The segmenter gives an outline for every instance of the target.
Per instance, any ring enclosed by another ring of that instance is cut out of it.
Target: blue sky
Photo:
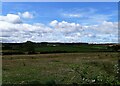
[[[118,3],[116,2],[53,2],[36,2],[9,2],[4,2],[2,5],[2,11],[1,21],[3,24],[7,22],[8,25],[12,24],[11,25],[11,26],[6,26],[6,30],[2,30],[4,34],[3,35],[2,40],[3,38],[3,42],[23,42],[27,40],[38,42],[46,41],[51,42],[80,42],[99,43],[109,43],[118,42],[117,39],[117,29],[118,13],[117,15],[118,9]],[[7,30],[11,29],[11,28],[12,26],[11,35],[14,31],[18,31],[14,33],[17,33],[24,36],[17,37],[15,34],[10,36],[6,36],[7,32]],[[28,31],[27,31],[23,29],[17,28],[17,26],[20,26],[24,28],[28,28]],[[22,38],[19,41],[18,38]],[[8,19],[10,21],[7,21],[7,17]],[[11,37],[12,41],[10,39]],[[13,28],[12,25],[14,26]]]
[[[80,21],[82,24],[82,19],[84,22],[87,17],[87,16],[82,17],[78,19],[79,18],[71,18],[73,19],[63,16],[62,13],[80,14],[82,10],[83,13],[83,11],[87,13],[87,11],[95,11],[95,14],[109,15],[112,15],[113,14],[112,18],[108,19],[108,21],[117,21],[117,7],[117,3],[113,2],[109,3],[111,2],[100,2],[102,3],[96,2],[79,2],[81,3],[75,2],[66,2],[68,3],[62,2],[64,3],[60,2],[56,2],[52,3],[53,2],[47,3],[49,2],[45,3],[39,2],[40,3],[34,2],[24,2],[18,3],[20,2],[15,3],[9,2],[11,3],[3,3],[3,15],[5,15],[9,13],[17,14],[19,12],[25,12],[27,11],[33,13],[35,16],[34,20],[31,20],[32,23],[40,22],[43,23],[49,22],[56,19],[57,20],[62,21],[62,20],[79,23]],[[116,14],[113,13],[115,13],[116,11]]]

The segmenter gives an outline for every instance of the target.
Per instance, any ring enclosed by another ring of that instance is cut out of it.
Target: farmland
[[[2,55],[3,53],[2,60],[2,65],[3,67],[2,72],[3,74],[2,79],[3,85],[10,84],[45,84],[49,85],[62,84],[120,84],[119,77],[120,76],[119,69],[119,62],[118,62],[120,55],[117,53],[119,53],[120,45],[112,44],[97,44],[77,43],[36,43],[28,41],[25,43],[2,43]]]
[[[3,58],[3,85],[8,84],[45,84],[49,85],[60,84],[106,84],[120,84],[120,83],[118,80],[118,53],[116,52],[92,52],[84,53],[80,52],[82,53],[65,53],[41,54],[23,55],[3,55],[2,60]]]
[[[116,52],[120,49],[120,45],[118,44],[95,44],[79,43],[45,43],[47,42],[43,43],[36,43],[28,41],[24,43],[2,43],[2,54],[5,55],[11,55],[16,54],[14,55],[19,54],[17,55],[21,54],[25,54],[27,52],[29,54],[37,54],[37,53],[41,54],[56,53],[78,53],[85,52],[83,53],[87,52],[85,53],[92,52]],[[113,46],[110,46],[111,45]]]

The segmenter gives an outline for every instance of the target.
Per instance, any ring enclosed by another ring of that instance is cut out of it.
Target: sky
[[[119,2],[119,0],[0,0],[3,2]]]
[[[39,42],[77,42],[98,43],[118,43],[118,3],[116,2],[3,2],[2,5],[2,15],[0,15],[0,29],[2,32],[0,39],[2,39],[2,42],[13,43],[19,43],[28,41]]]

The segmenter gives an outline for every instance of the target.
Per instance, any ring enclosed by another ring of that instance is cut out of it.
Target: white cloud
[[[52,21],[51,20],[50,25],[54,28],[55,28],[56,31],[62,32],[66,34],[77,32],[82,31],[82,26],[79,24],[66,22],[66,21],[59,22],[56,20]]]
[[[103,21],[103,23],[99,25],[94,26],[92,25],[89,27],[87,28],[90,28],[99,32],[99,33],[106,34],[117,34],[118,32],[118,23],[116,22],[111,22]]]
[[[22,23],[22,21],[18,15],[12,14],[7,14],[7,16],[0,16],[0,21],[5,21],[6,22],[18,24],[16,23]]]
[[[54,20],[50,22],[50,26],[54,26],[53,27],[57,25],[58,23],[58,21],[56,20]]]
[[[74,8],[73,9],[65,10],[61,12],[61,16],[69,18],[81,18],[91,16],[90,14],[94,14],[97,10],[93,8],[82,8],[78,9]]]
[[[76,23],[64,21],[58,22],[60,21],[54,20],[49,23],[49,26],[44,25],[46,24],[37,23],[33,24],[21,23],[22,21],[18,15],[10,14],[6,15],[8,16],[0,16],[0,31],[2,31],[2,41],[5,42],[24,42],[28,40],[36,42],[41,42],[45,41],[50,42],[117,42],[117,36],[118,26],[117,22],[111,22],[105,21],[101,24],[96,25],[92,25],[84,26]],[[12,19],[10,18],[11,16],[12,18]],[[19,21],[21,22],[18,22]]]
[[[69,18],[78,18],[83,17],[83,15],[75,13],[75,14],[68,13],[67,15],[67,13],[63,13],[62,15]]]
[[[104,21],[111,21],[109,20],[113,19],[117,21],[116,15],[117,17],[116,13],[117,15],[117,11],[112,12],[111,10],[111,13],[107,14],[104,14],[98,10],[93,8],[82,8],[78,9],[72,8],[74,9],[65,10],[61,11],[60,15],[61,13],[61,17],[66,18],[71,18],[76,19],[77,17],[77,21],[81,22],[82,25],[86,25],[99,24]]]
[[[63,38],[70,42],[72,41],[77,42],[95,42],[93,43],[98,42],[100,43],[104,42],[102,43],[107,42],[105,43],[113,42],[117,42],[118,30],[118,23],[116,22],[112,22],[104,21],[100,24],[94,25],[90,25],[84,26],[79,24],[73,23],[69,23],[64,21],[60,22],[59,22],[56,20],[53,21],[49,24],[56,30],[60,32],[64,35],[65,38]]]
[[[29,18],[27,19],[31,18],[30,19],[34,17],[32,13],[28,12],[20,13],[19,11],[18,15],[24,18]]]

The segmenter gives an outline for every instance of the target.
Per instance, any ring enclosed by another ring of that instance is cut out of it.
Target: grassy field
[[[45,45],[41,46],[43,45],[36,46],[38,45],[34,45],[34,47],[29,46],[25,45],[27,46],[23,46],[21,45],[20,47],[20,45],[16,47],[14,46],[13,46],[9,49],[4,49],[3,47],[2,54],[5,55],[14,55],[12,54],[16,55],[25,54],[27,52],[30,54],[39,54],[37,53],[43,54],[58,53],[86,53],[90,52],[88,53],[93,52],[117,52],[112,48],[107,47],[109,46],[97,45],[58,45],[60,46],[56,45],[57,46],[49,45]]]
[[[49,85],[58,84],[95,84],[93,83],[100,84],[106,83],[109,84],[120,84],[120,83],[117,78],[118,66],[118,53],[112,53],[98,52],[96,53],[70,53],[52,54],[43,54],[25,55],[4,55],[2,59],[3,59],[3,84],[45,84]]]
[[[60,46],[45,46],[37,47],[36,46],[35,51],[40,52],[46,52],[59,51],[72,52],[87,52],[100,51],[107,51],[107,47],[105,46],[100,46],[96,45],[98,46],[94,45],[93,46],[89,45],[83,45],[79,46],[73,45],[75,46],[67,45],[62,45]]]

